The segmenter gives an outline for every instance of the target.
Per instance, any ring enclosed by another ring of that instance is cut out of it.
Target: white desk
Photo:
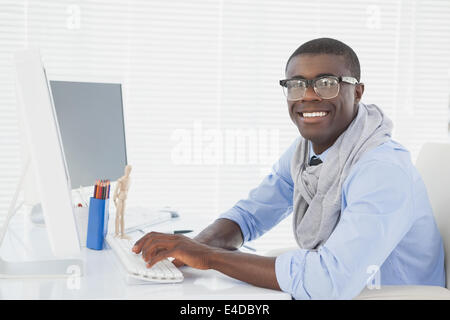
[[[268,300],[291,299],[290,295],[283,292],[256,287],[229,277],[214,270],[197,270],[186,266],[180,269],[184,275],[184,281],[176,284],[159,284],[127,285],[122,267],[110,248],[101,251],[91,250],[83,247],[81,256],[84,261],[84,275],[77,278],[75,274],[66,278],[16,279],[0,279],[0,299],[151,299],[174,300],[257,300],[264,299]],[[0,253],[5,260],[18,261],[41,259],[47,259],[51,256],[45,229],[31,224],[23,211],[13,218]],[[173,223],[166,223],[160,226],[161,231],[176,228],[180,224],[179,220]],[[195,224],[188,225],[184,222],[182,229],[187,229]]]

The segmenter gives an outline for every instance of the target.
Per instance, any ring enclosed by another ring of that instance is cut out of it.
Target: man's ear
[[[360,101],[363,95],[364,91],[364,84],[362,83],[360,83],[355,86],[355,104],[358,104]]]

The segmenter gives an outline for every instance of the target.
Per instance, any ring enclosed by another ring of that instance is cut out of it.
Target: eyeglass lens
[[[326,99],[330,99],[336,97],[339,92],[339,83],[338,79],[325,77],[316,80],[313,85],[316,93],[319,97]],[[294,79],[286,82],[286,85],[283,90],[288,100],[299,100],[303,98],[305,94],[307,89],[307,85],[305,80],[299,79]]]

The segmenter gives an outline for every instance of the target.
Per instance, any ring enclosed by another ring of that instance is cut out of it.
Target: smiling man
[[[391,139],[392,123],[377,105],[365,105],[361,101],[365,86],[360,82],[360,66],[357,56],[349,46],[337,40],[321,37],[301,45],[288,60],[286,67],[286,79],[279,81],[286,95],[289,115],[301,134],[276,162],[271,173],[244,199],[237,203],[192,240],[184,236],[150,233],[139,240],[132,250],[140,252],[150,267],[163,258],[174,257],[177,267],[185,264],[198,269],[215,269],[234,278],[259,286],[288,292],[296,299],[352,299],[363,290],[376,269],[382,285],[429,285],[444,286],[445,281],[443,244],[435,222],[424,184],[411,161],[409,152],[400,144]],[[243,253],[237,250],[244,243],[258,238],[292,213],[293,229],[298,248],[273,257]]]

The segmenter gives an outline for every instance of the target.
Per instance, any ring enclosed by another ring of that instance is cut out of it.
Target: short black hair
[[[289,58],[286,64],[286,70],[289,63],[293,58],[299,55],[304,54],[332,54],[340,56],[344,56],[347,64],[347,67],[351,73],[351,76],[355,77],[359,83],[360,79],[360,65],[359,60],[356,54],[353,49],[344,43],[338,40],[330,38],[317,38],[319,39],[314,39],[307,42],[298,47],[294,52]]]

